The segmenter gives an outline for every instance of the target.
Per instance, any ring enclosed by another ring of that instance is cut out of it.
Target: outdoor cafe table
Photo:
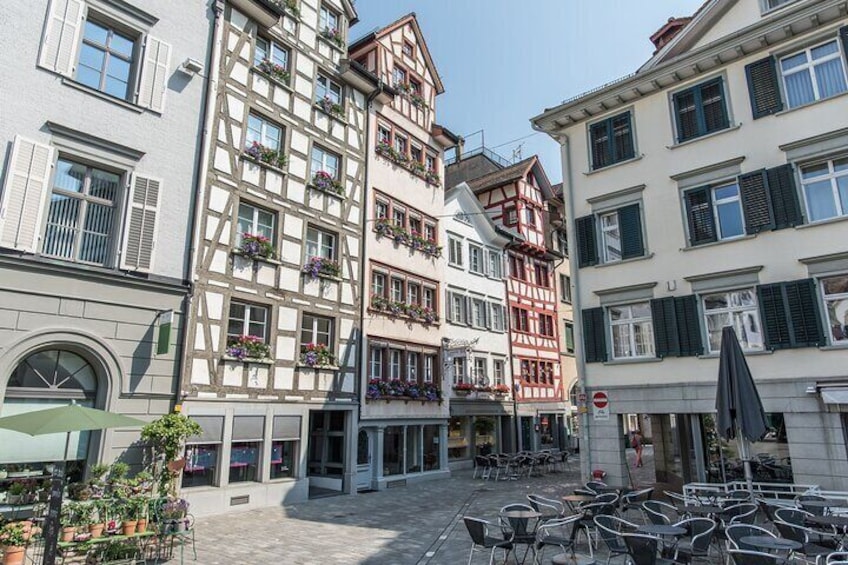
[[[739,539],[740,543],[749,545],[762,550],[793,551],[804,547],[801,543],[793,540],[782,538],[777,538],[766,535],[756,535],[752,536],[745,536]]]
[[[686,534],[686,529],[682,527],[670,525],[648,524],[638,525],[637,532],[654,535],[665,536],[678,536]]]
[[[825,500],[806,500],[801,503],[802,507],[807,506],[815,508],[821,508],[825,509],[834,508],[843,508],[848,507],[848,502],[841,500],[827,499]]]
[[[843,529],[848,528],[848,516],[824,515],[826,516],[810,516],[806,518],[806,521],[811,524],[819,526],[832,526]]]
[[[590,495],[576,494],[562,496],[562,500],[569,506],[572,511],[575,511],[575,506],[583,503],[590,502],[595,500],[595,496]]]
[[[684,514],[697,515],[706,516],[720,513],[724,510],[719,506],[707,505],[682,505],[677,507],[678,511]]]
[[[503,518],[507,519],[513,530],[517,529],[514,521],[521,520],[528,520],[525,531],[528,536],[526,540],[519,540],[517,535],[512,542],[517,545],[527,545],[528,547],[524,554],[524,558],[521,563],[525,562],[528,551],[532,549],[534,553],[534,563],[535,561],[535,530],[538,523],[538,519],[542,517],[541,512],[526,510],[512,510],[503,512],[499,515]],[[537,520],[536,524],[531,524],[529,520]]]
[[[595,565],[596,563],[593,557],[582,554],[560,553],[562,554],[555,555],[552,560],[552,565]]]

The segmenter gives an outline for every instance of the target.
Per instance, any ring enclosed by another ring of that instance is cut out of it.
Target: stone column
[[[384,470],[383,458],[385,426],[383,425],[376,427],[375,431],[374,440],[375,440],[373,458],[373,464],[376,470],[376,479],[378,483],[384,479],[383,468]]]
[[[439,425],[439,470],[443,470],[447,469],[448,453],[448,424],[444,423]]]

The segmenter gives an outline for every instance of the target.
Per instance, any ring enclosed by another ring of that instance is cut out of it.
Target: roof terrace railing
[[[510,167],[513,163],[490,150],[484,147],[480,147],[473,150],[462,153],[461,159],[465,159],[477,155],[481,154],[483,155],[497,164],[502,167]],[[457,159],[455,154],[452,158],[446,158],[444,162],[445,166],[455,163]]]

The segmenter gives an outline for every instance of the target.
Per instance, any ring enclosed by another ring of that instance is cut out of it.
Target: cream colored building
[[[758,479],[788,479],[790,469],[795,482],[847,489],[846,424],[848,265],[845,240],[848,209],[848,20],[842,0],[711,0],[637,72],[565,102],[533,118],[534,126],[549,133],[562,147],[564,190],[573,263],[571,268],[579,366],[586,392],[607,391],[609,419],[589,417],[589,457],[584,457],[584,470],[603,468],[615,485],[628,482],[621,436],[623,414],[650,414],[658,481],[702,480],[715,473],[718,456],[709,431],[714,410],[721,327],[732,324],[740,338],[774,429],[752,451],[764,453]]]

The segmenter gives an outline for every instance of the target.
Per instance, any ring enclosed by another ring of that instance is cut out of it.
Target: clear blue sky
[[[552,182],[559,182],[562,176],[558,145],[542,133],[519,141],[512,140],[532,134],[529,119],[563,100],[636,70],[654,51],[648,37],[672,16],[690,16],[704,0],[357,0],[356,5],[360,20],[351,30],[350,37],[356,39],[411,12],[416,13],[430,50],[445,86],[445,93],[437,98],[437,122],[467,138],[466,150],[481,145],[481,136],[470,133],[485,129],[485,145],[507,158],[511,158],[513,149],[522,143],[522,156],[539,154]]]

